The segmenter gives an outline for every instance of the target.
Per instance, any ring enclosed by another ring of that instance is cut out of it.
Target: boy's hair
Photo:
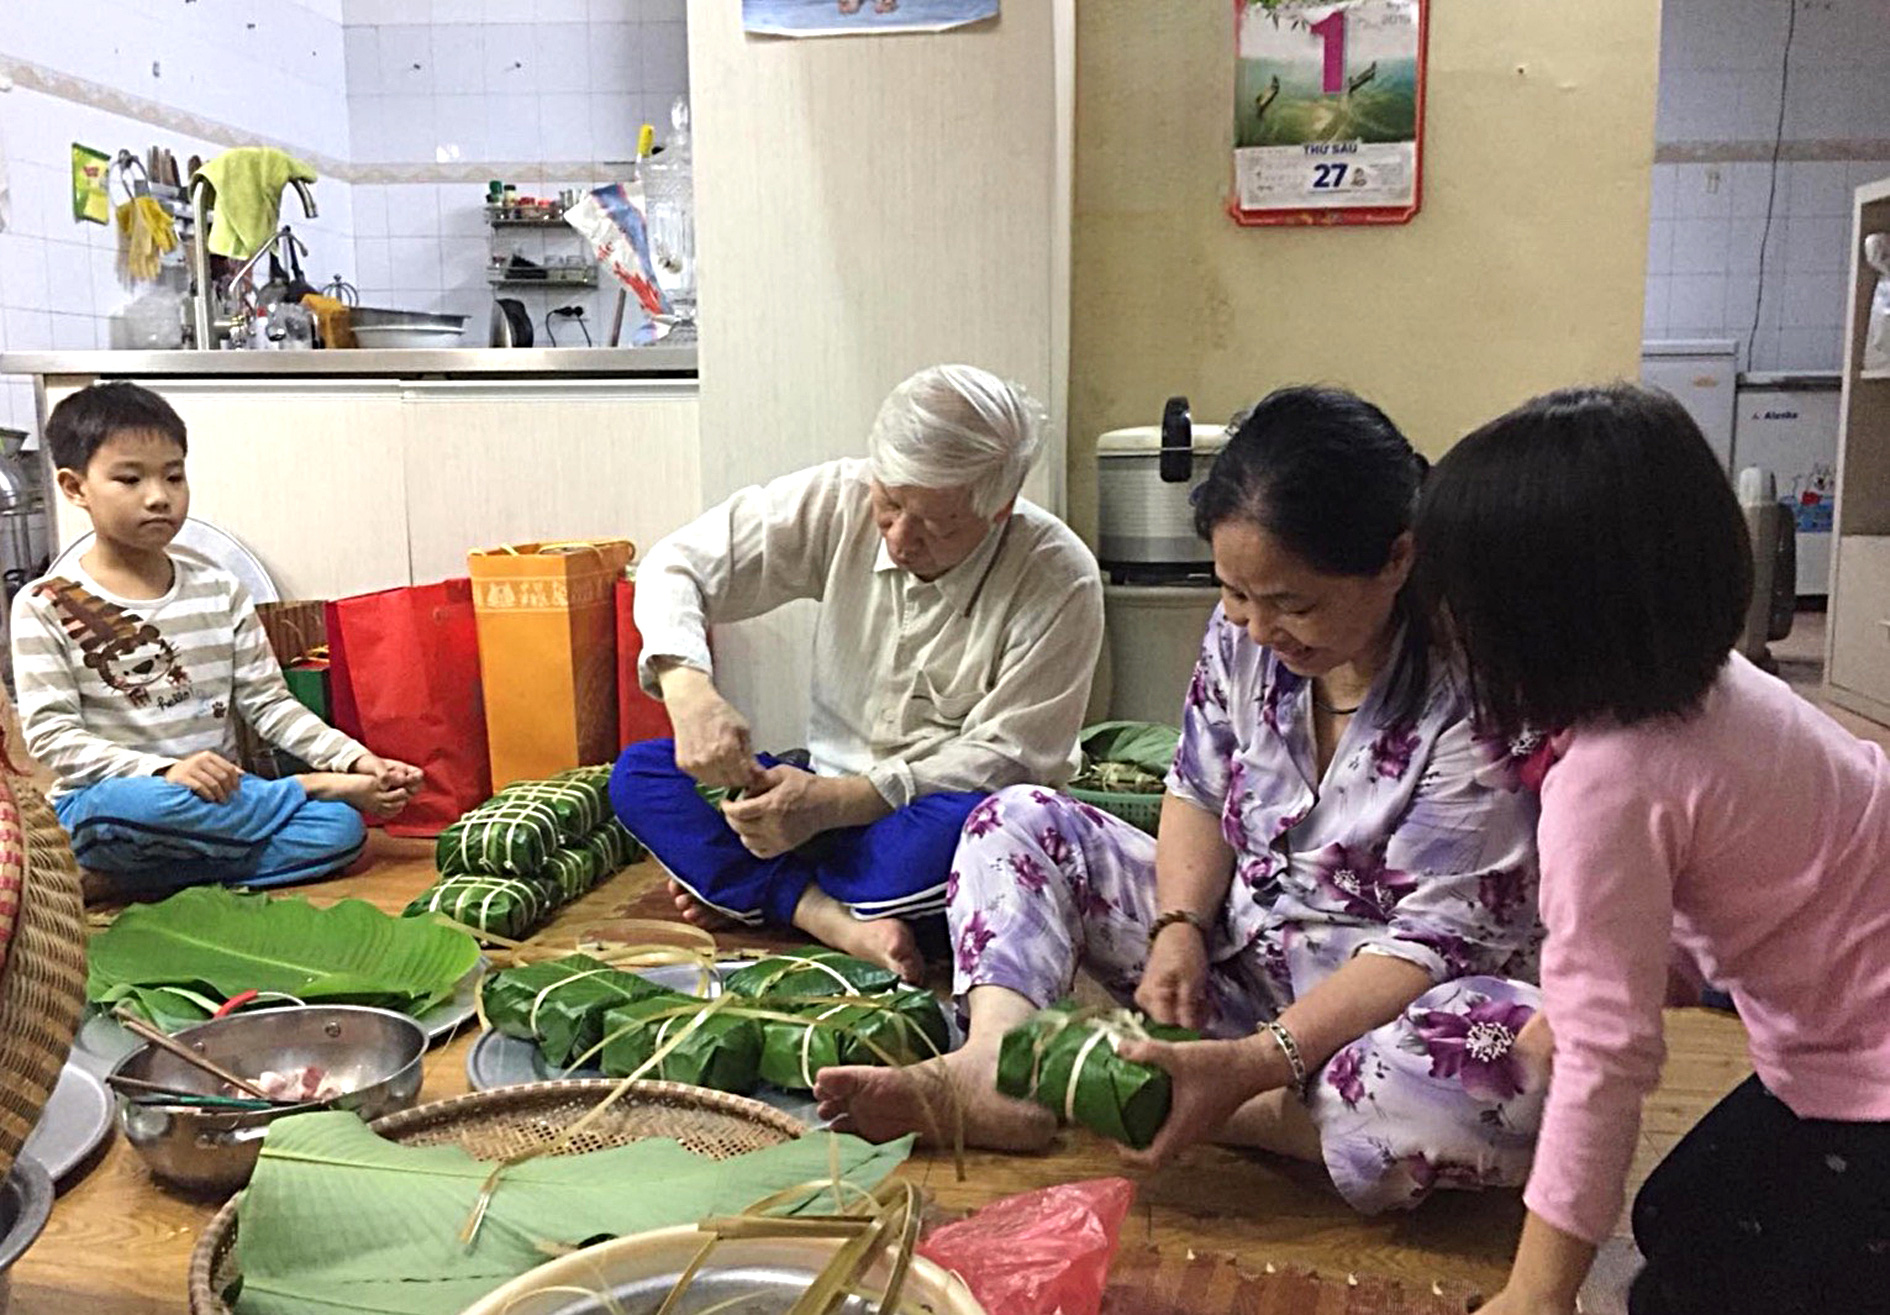
[[[1742,630],[1754,579],[1748,530],[1725,469],[1686,410],[1668,394],[1618,384],[1560,390],[1529,402],[1466,436],[1438,465],[1423,494],[1417,520],[1416,582],[1462,650],[1478,711],[1499,732],[1552,731],[1601,717],[1626,725],[1693,711],[1716,679]]]
[[[172,440],[187,454],[187,426],[168,403],[156,393],[130,382],[108,382],[93,385],[65,398],[53,409],[46,426],[45,439],[56,469],[68,469],[83,473],[100,447],[116,435],[130,432],[159,434]]]

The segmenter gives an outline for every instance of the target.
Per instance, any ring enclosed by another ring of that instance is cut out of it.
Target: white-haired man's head
[[[1039,410],[1022,390],[975,366],[943,365],[921,370],[897,386],[882,405],[868,440],[875,516],[894,562],[925,579],[935,578],[970,556],[988,531],[1008,515],[1042,444],[1043,426]]]

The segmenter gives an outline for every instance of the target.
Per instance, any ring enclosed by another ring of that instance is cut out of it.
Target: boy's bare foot
[[[680,916],[684,921],[705,931],[713,932],[727,929],[735,925],[735,920],[721,913],[700,901],[679,882],[672,878],[668,881],[667,886]]]
[[[879,14],[886,14],[894,12],[898,7],[898,0],[875,0],[875,12]]]
[[[817,940],[850,955],[897,973],[905,982],[917,984],[923,979],[924,962],[911,928],[897,917],[861,921],[830,895],[810,884],[802,895],[794,913],[793,925]]]
[[[839,12],[844,15],[857,13],[861,9],[862,0],[839,0]]]
[[[817,1076],[814,1092],[820,1118],[831,1121],[833,1129],[879,1143],[913,1132],[930,1145],[951,1145],[954,1139],[953,1092],[967,1147],[1033,1153],[1047,1148],[1056,1132],[1056,1121],[1051,1112],[1033,1103],[1004,1096],[995,1091],[997,1052],[993,1047],[967,1048],[906,1068],[848,1066],[823,1069]]]
[[[388,788],[376,776],[353,773],[317,772],[298,777],[310,799],[346,803],[370,818],[384,819],[399,813],[412,798],[412,791],[404,788]]]

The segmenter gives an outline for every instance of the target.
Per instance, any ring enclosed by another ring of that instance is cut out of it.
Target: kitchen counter
[[[535,348],[371,349],[304,351],[152,351],[118,350],[0,352],[0,374],[103,378],[248,378],[335,377],[404,379],[417,377],[484,378],[557,377],[561,378],[647,376],[693,379],[697,369],[694,345],[593,348],[571,347]]]

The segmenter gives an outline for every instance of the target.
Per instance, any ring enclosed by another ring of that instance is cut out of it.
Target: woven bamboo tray
[[[48,802],[26,778],[0,772],[0,921],[10,922],[10,941],[4,941],[4,970],[0,972],[0,1176],[6,1173],[35,1126],[68,1056],[83,1007],[86,969],[84,922],[80,875],[67,838]]]
[[[540,1082],[454,1097],[384,1117],[370,1125],[379,1135],[398,1143],[415,1146],[457,1144],[478,1160],[499,1160],[529,1149],[547,1147],[619,1084],[615,1080],[590,1080]],[[758,1101],[689,1085],[641,1080],[559,1154],[580,1154],[659,1137],[674,1138],[691,1151],[720,1160],[794,1140],[807,1130],[801,1122]],[[193,1248],[189,1272],[189,1302],[193,1315],[232,1315],[221,1296],[240,1275],[235,1254],[238,1197],[222,1207]]]

